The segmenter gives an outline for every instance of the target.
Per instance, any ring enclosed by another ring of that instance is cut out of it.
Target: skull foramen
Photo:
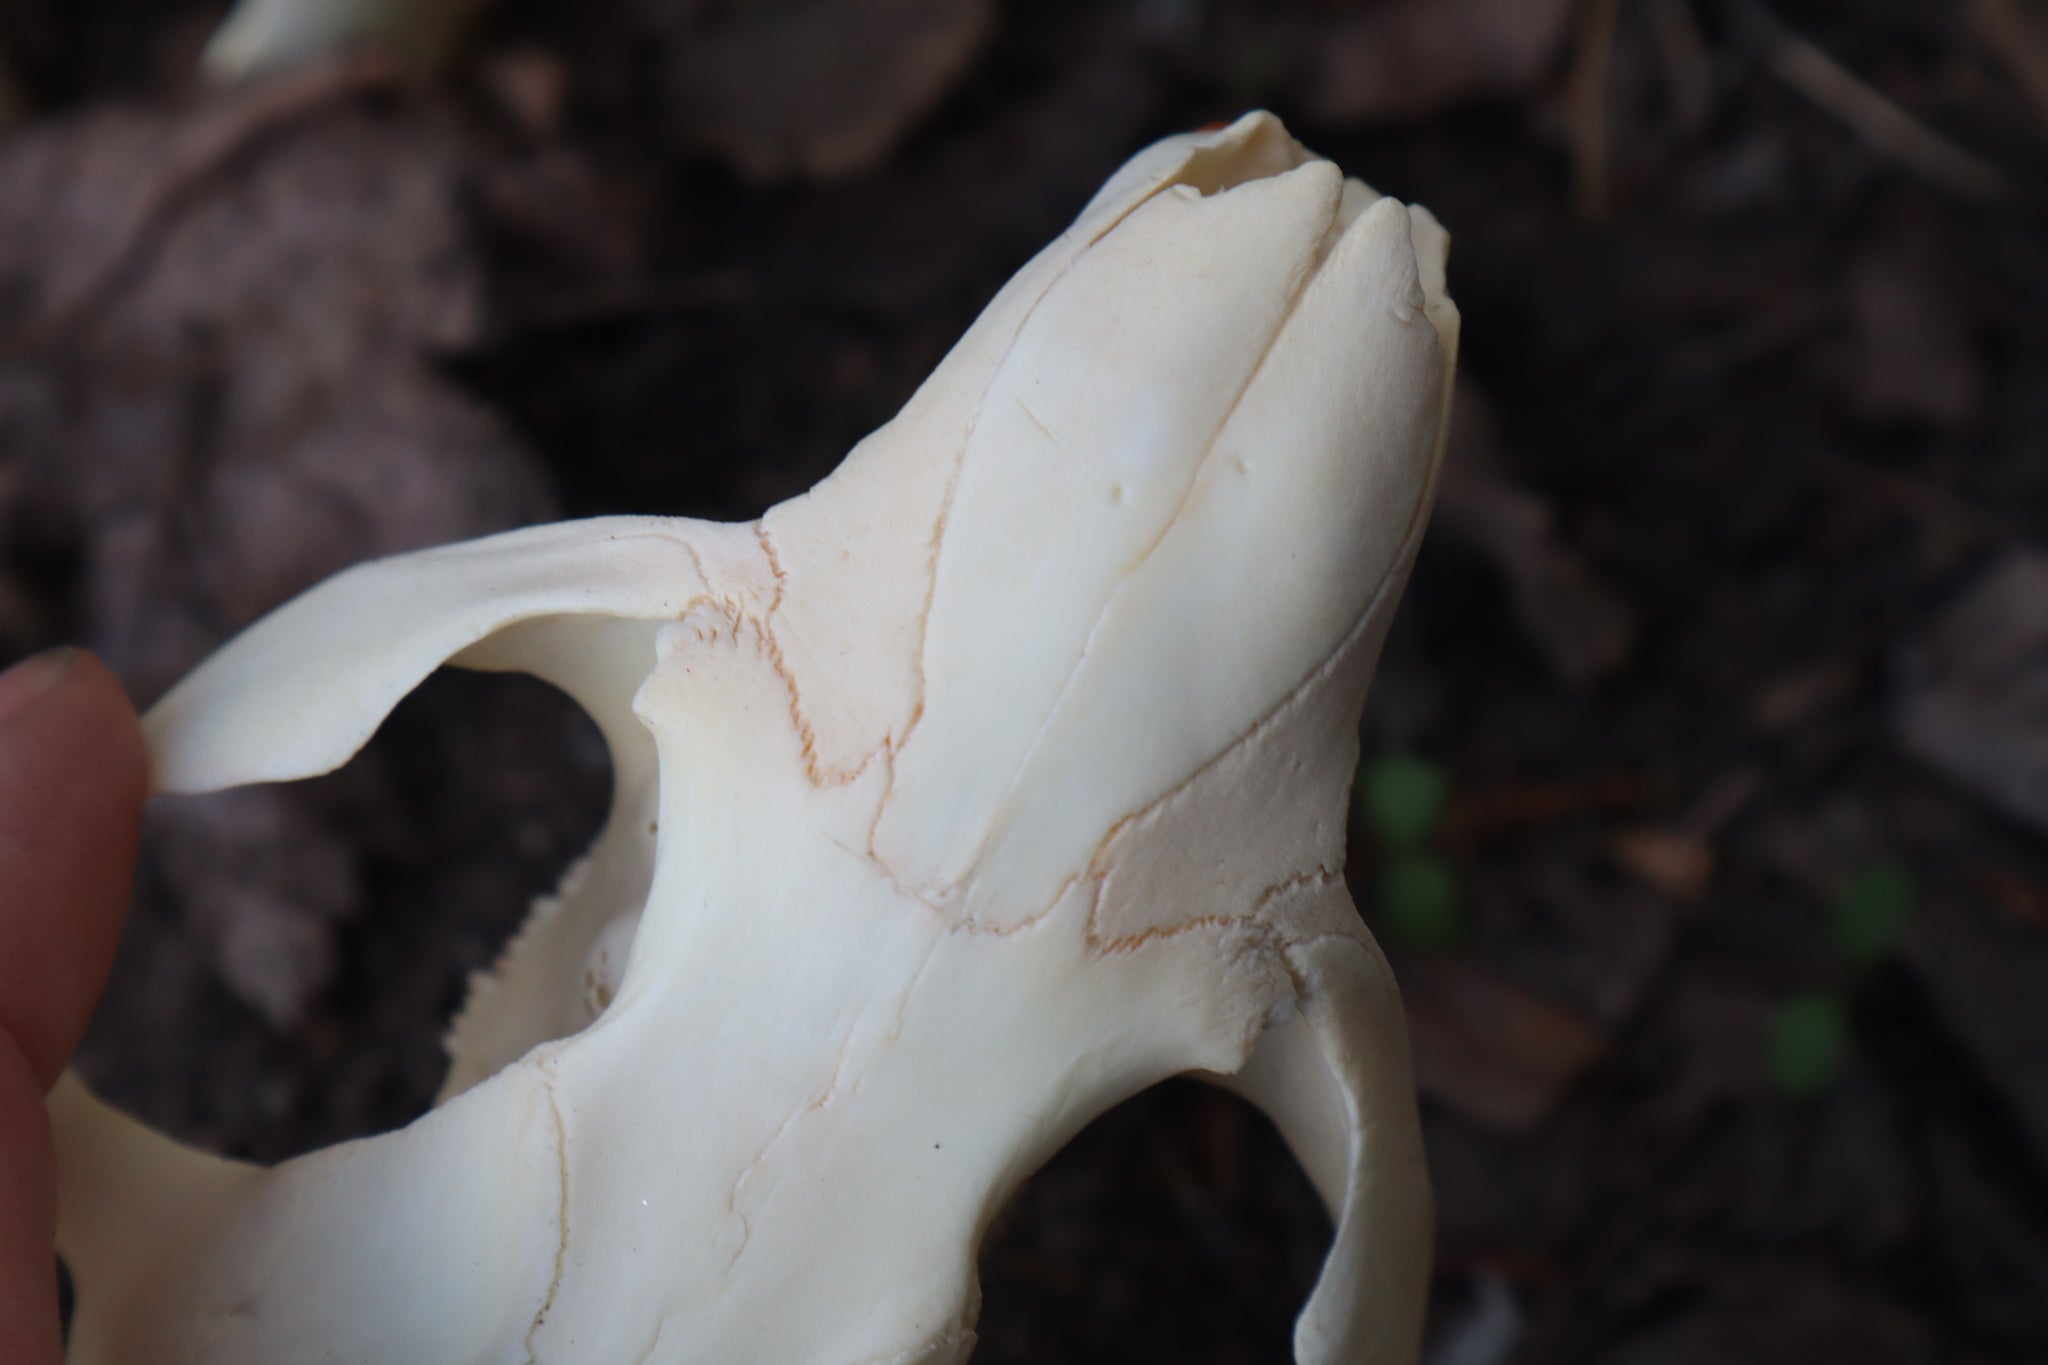
[[[406,1129],[264,1168],[189,1152],[105,1108],[68,1077],[52,1100],[62,1166],[60,1245],[79,1287],[71,1355],[79,1365],[271,1365],[275,1362],[856,1365],[962,1362],[973,1348],[976,1246],[1009,1192],[1097,1114],[1169,1075],[1199,1071],[1269,1111],[1338,1219],[1333,1249],[1295,1332],[1298,1361],[1387,1365],[1414,1359],[1429,1263],[1430,1208],[1398,993],[1342,882],[1346,804],[1367,680],[1424,525],[1441,450],[1458,324],[1442,284],[1447,238],[1426,212],[1380,197],[1254,114],[1219,132],[1170,139],[1141,154],[1000,295],[900,415],[815,489],[744,526],[630,517],[549,526],[359,567],[280,609],[195,671],[147,719],[160,790],[181,793],[308,776],[344,763],[405,693],[440,663],[539,674],[587,708],[613,749],[617,788],[606,832],[474,991],[451,1034],[452,1071],[440,1104]]]

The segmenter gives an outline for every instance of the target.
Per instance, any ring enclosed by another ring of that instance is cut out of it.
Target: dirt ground
[[[357,559],[562,516],[628,511],[744,518],[807,486],[899,405],[1011,271],[1064,225],[1108,172],[1151,138],[1270,106],[1313,148],[1447,223],[1466,341],[1450,473],[1367,716],[1351,880],[1407,991],[1439,1206],[1432,1365],[2048,1361],[2048,201],[2048,5],[2038,0],[1105,0],[502,1],[437,72],[350,58],[223,91],[194,75],[217,3],[0,0],[0,662],[66,639],[104,652],[143,703],[269,606]],[[362,759],[328,779],[158,809],[116,979],[78,1064],[111,1097],[194,1142],[269,1160],[407,1121],[439,1082],[439,1030],[463,988],[602,820],[608,767],[594,728],[540,684],[444,673],[401,707]],[[1024,1189],[984,1251],[980,1361],[1281,1361],[1330,1229],[1266,1121],[1221,1093],[1175,1082],[1108,1114]]]

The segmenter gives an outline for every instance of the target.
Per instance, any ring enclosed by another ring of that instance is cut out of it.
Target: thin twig
[[[1647,13],[1670,94],[1672,119],[1679,133],[1691,137],[1702,131],[1711,117],[1714,100],[1714,80],[1697,14],[1689,0],[1651,0]]]
[[[1989,199],[2007,194],[2012,184],[2003,170],[1939,133],[1839,64],[1827,53],[1793,31],[1753,0],[1737,0],[1736,11],[1759,39],[1764,60],[1778,78],[1847,125],[1877,150],[1951,193],[1970,199]]]
[[[1609,136],[1607,124],[1607,90],[1620,6],[1619,0],[1586,0],[1582,7],[1580,33],[1569,84],[1573,134],[1573,158],[1577,209],[1582,218],[1591,222],[1604,217],[1608,199],[1609,161]]]

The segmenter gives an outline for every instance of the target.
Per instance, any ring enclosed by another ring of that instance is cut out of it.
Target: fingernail
[[[78,653],[77,648],[66,646],[47,650],[18,663],[0,674],[0,720],[8,719],[29,708],[51,691],[70,667]]]

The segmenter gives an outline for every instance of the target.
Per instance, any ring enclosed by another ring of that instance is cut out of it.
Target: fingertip
[[[146,757],[137,716],[116,676],[98,659],[85,651],[68,650],[35,656],[0,675],[0,1024],[47,1088],[73,1050],[104,984],[126,910],[148,780]]]
[[[122,683],[107,665],[90,651],[72,650],[63,685],[72,694],[63,704],[70,709],[73,723],[86,733],[80,737],[80,756],[91,765],[91,780],[104,786],[113,808],[123,813],[132,813],[134,826],[139,831],[141,805],[149,793],[149,763],[139,716]]]

